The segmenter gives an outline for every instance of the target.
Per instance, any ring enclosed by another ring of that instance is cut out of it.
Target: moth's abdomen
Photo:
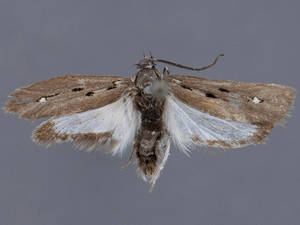
[[[138,163],[139,169],[143,175],[148,176],[152,176],[157,169],[159,156],[161,152],[160,145],[164,130],[162,116],[165,100],[164,98],[157,99],[153,98],[147,99],[140,95],[135,97],[135,101],[137,109],[141,112],[141,126],[136,134],[135,140],[134,149]]]
[[[153,175],[155,170],[157,166],[157,156],[155,151],[147,151],[149,152],[141,151],[137,151],[136,156],[138,160],[138,165],[141,171],[142,171],[144,175],[149,176]]]
[[[137,137],[136,138],[135,150],[139,168],[144,175],[148,176],[153,174],[157,166],[157,163],[159,151],[159,145],[161,137],[161,131],[158,131],[150,130],[149,127],[144,127],[142,126],[138,133]]]

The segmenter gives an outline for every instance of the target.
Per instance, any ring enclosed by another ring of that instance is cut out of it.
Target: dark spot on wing
[[[117,82],[120,82],[120,80],[115,80],[117,81],[112,82],[112,86],[111,86],[105,89],[108,90],[109,90],[117,88]]]
[[[57,93],[50,95],[46,96],[47,98],[54,97],[60,94],[58,93]]]
[[[217,97],[213,94],[211,93],[206,93],[206,97],[212,98],[216,98]]]
[[[72,91],[74,92],[81,91],[85,88],[73,88]]]
[[[92,91],[88,92],[87,91],[86,96],[93,96],[94,94],[94,92]]]
[[[55,93],[55,94],[45,96],[41,96],[40,98],[36,100],[36,102],[40,102],[43,98],[45,102],[47,99],[48,101],[48,98],[54,97],[58,95],[59,95],[59,93]]]
[[[219,88],[219,91],[224,92],[230,93],[228,92],[230,91],[224,88]]]
[[[110,87],[109,87],[105,90],[109,90],[117,88],[115,87],[117,86],[112,86]]]

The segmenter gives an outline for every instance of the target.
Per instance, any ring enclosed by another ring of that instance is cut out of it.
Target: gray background
[[[121,159],[99,152],[90,154],[74,150],[70,144],[57,145],[47,149],[36,145],[30,140],[31,131],[38,123],[19,119],[15,116],[1,113],[0,190],[0,225],[76,225],[82,224],[133,225],[164,224],[253,225],[300,224],[299,192],[300,188],[300,172],[299,130],[299,108],[296,100],[295,108],[284,129],[276,126],[266,144],[253,146],[242,149],[223,152],[218,150],[193,152],[191,159],[179,152],[173,151],[153,193],[148,195],[148,185],[136,176],[135,165],[120,173],[120,168],[127,159],[127,155]],[[207,65],[218,53],[225,52],[225,57],[212,69],[204,72],[194,73],[170,67],[172,73],[182,72],[217,79],[226,79],[250,82],[270,82],[290,85],[299,89],[299,42],[300,38],[299,25],[299,1],[252,0],[248,1],[217,1],[213,0],[185,1],[122,0],[116,1],[72,0],[0,0],[0,49],[1,105],[5,102],[9,93],[18,87],[65,73],[110,74],[129,76],[136,71],[133,64],[142,57],[143,51],[151,50],[155,56],[190,65]]]

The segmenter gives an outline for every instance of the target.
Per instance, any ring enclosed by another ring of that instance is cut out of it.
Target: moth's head
[[[155,67],[156,65],[154,61],[155,61],[153,57],[147,58],[149,57],[145,57],[137,63],[134,65],[136,65],[138,69],[151,69]]]

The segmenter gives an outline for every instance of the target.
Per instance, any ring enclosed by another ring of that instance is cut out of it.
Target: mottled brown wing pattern
[[[117,76],[96,76],[67,74],[43,81],[35,83],[17,90],[10,95],[13,99],[7,102],[5,109],[8,112],[15,113],[24,118],[33,119],[37,119],[45,117],[52,117],[49,120],[43,123],[34,130],[32,138],[36,142],[44,145],[49,146],[57,142],[64,142],[69,141],[73,142],[76,146],[90,150],[94,149],[98,145],[102,145],[106,144],[108,150],[112,151],[113,154],[120,153],[133,141],[133,137],[126,135],[126,131],[132,131],[134,134],[136,127],[135,121],[139,122],[136,113],[131,105],[130,91],[134,85],[130,79]]]
[[[242,140],[236,147],[254,143],[261,143],[271,131],[275,124],[283,124],[285,118],[288,114],[293,104],[295,93],[295,89],[287,86],[272,84],[250,83],[237,82],[231,81],[215,80],[185,75],[170,75],[167,79],[172,93],[179,100],[193,108],[209,115],[229,121],[254,125],[258,127],[258,131],[254,135],[251,140]],[[208,146],[215,146],[229,148],[233,147],[230,143],[213,141]],[[196,136],[193,141],[198,142]]]
[[[43,81],[18,89],[9,96],[14,98],[6,103],[5,110],[9,112],[19,114],[21,117],[31,119],[38,119],[44,117],[60,116],[63,115],[77,113],[102,107],[115,101],[119,98],[134,85],[129,78],[125,78],[117,76],[97,76],[79,75],[67,74]]]

